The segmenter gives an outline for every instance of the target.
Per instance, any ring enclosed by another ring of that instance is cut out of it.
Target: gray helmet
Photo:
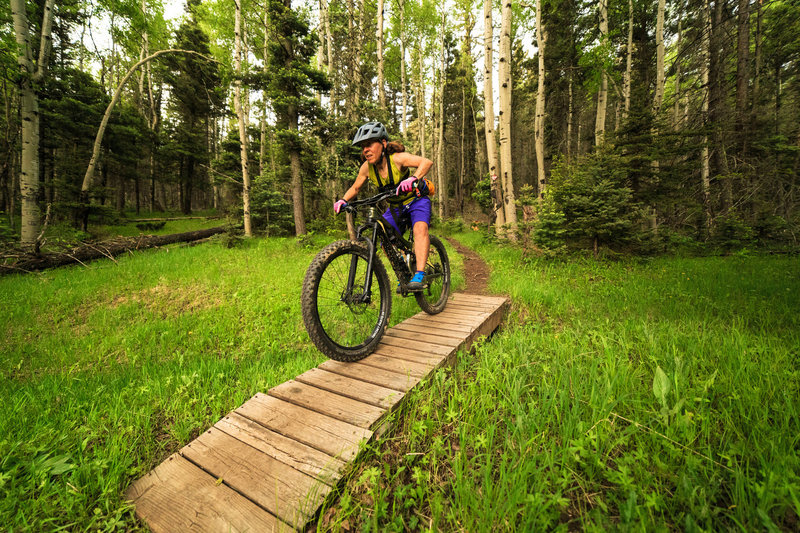
[[[352,145],[355,146],[364,141],[388,139],[388,134],[386,129],[382,123],[378,122],[367,122],[358,129],[352,141]]]

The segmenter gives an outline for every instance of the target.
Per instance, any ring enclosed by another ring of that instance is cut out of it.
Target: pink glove
[[[414,184],[417,179],[416,176],[412,176],[400,182],[400,183],[396,191],[397,196],[402,192],[406,193],[412,190]]]
[[[347,205],[346,201],[342,199],[341,199],[334,203],[333,207],[334,213],[339,214],[342,208]]]

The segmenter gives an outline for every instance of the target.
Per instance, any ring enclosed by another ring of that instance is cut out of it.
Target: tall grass
[[[335,237],[321,235],[304,239],[253,239],[231,250],[216,242],[195,247],[175,246],[90,263],[88,268],[78,266],[0,279],[0,527],[15,530],[125,530],[139,527],[122,495],[128,485],[256,393],[286,381],[320,363],[324,359],[311,345],[302,323],[299,294],[306,268],[315,254]],[[395,298],[392,323],[420,311],[412,299]]]
[[[523,263],[518,250],[486,244],[477,233],[456,236],[479,251],[492,266],[491,289],[513,297],[512,311],[502,330],[473,355],[461,357],[453,369],[441,371],[406,406],[394,433],[375,445],[325,515],[320,529],[338,529],[356,524],[369,532],[425,528],[472,531],[534,531],[549,529],[721,530],[797,530],[800,501],[799,419],[800,405],[800,259],[793,257],[666,258],[608,263],[581,261]]]

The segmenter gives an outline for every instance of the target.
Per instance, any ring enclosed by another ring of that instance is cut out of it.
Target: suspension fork
[[[370,239],[362,236],[362,232],[370,227],[370,225],[361,226],[358,230],[356,240],[362,242],[366,243],[368,250],[368,260],[363,291],[359,299],[359,303],[371,303],[371,288],[373,267],[377,256],[376,251],[376,246],[378,235],[377,222],[371,225],[373,231]],[[351,295],[355,284],[355,279],[358,266],[358,256],[354,255],[351,258],[351,263],[348,275],[347,285],[345,294]]]

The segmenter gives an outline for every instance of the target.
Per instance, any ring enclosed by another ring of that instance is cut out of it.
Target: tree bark
[[[248,156],[248,137],[247,128],[249,120],[242,103],[242,78],[243,74],[242,63],[242,43],[244,39],[242,24],[241,0],[234,0],[235,8],[235,28],[234,32],[235,46],[234,66],[236,77],[234,83],[234,105],[238,120],[238,126],[240,141],[240,156],[243,185],[242,194],[244,233],[246,237],[252,237],[252,230],[250,208],[250,190],[251,186],[249,173]]]
[[[400,20],[400,49],[401,55],[400,59],[401,79],[402,112],[401,123],[401,130],[404,135],[407,130],[407,108],[408,104],[407,93],[406,68],[405,66],[406,46],[405,21],[404,16],[405,0],[399,0]]]
[[[497,148],[494,125],[495,121],[494,108],[493,77],[493,41],[492,0],[484,0],[484,98],[485,132],[487,151],[487,159],[489,171],[496,226],[499,234],[505,224],[505,216],[503,204],[502,185],[498,178]]]
[[[701,78],[703,90],[702,107],[703,138],[701,152],[701,179],[702,201],[705,218],[704,222],[706,235],[711,230],[712,218],[710,195],[710,165],[709,142],[707,131],[709,116],[709,72],[711,60],[710,40],[711,24],[710,8],[709,4],[711,0],[705,0],[703,8],[703,15],[702,47],[704,59],[701,74]]]
[[[663,104],[665,76],[665,61],[664,28],[665,6],[665,0],[658,0],[657,20],[655,37],[656,39],[656,84],[652,109],[654,118],[657,118]]]
[[[377,51],[377,71],[378,94],[379,104],[382,110],[386,111],[386,98],[384,76],[383,34],[384,16],[384,0],[377,0],[377,27],[376,31]]]
[[[303,235],[307,232],[304,217],[304,194],[302,180],[299,149],[293,144],[299,142],[298,123],[298,113],[294,106],[289,106],[288,115],[288,126],[293,135],[292,145],[289,149],[290,163],[292,182],[293,214],[294,218],[296,235]]]
[[[746,152],[748,121],[748,112],[747,108],[748,100],[749,62],[750,15],[749,10],[749,0],[739,0],[738,11],[737,72],[736,95],[736,110],[737,130],[740,140],[739,144],[740,158],[744,159]]]
[[[46,0],[39,36],[40,43],[38,61],[34,65],[31,43],[31,39],[25,0],[11,0],[12,16],[16,41],[19,47],[17,59],[20,74],[18,84],[20,102],[22,154],[20,164],[19,180],[21,201],[21,245],[25,248],[34,248],[39,235],[41,213],[37,201],[39,188],[39,98],[36,85],[43,80],[46,74],[50,47],[54,0]]]
[[[437,173],[439,180],[439,216],[442,221],[447,215],[447,190],[446,175],[444,167],[443,155],[444,137],[444,95],[446,83],[444,38],[446,21],[446,9],[443,1],[442,4],[440,37],[441,58],[440,69],[439,110],[439,125],[437,155]]]
[[[535,129],[535,148],[537,163],[537,193],[539,201],[543,201],[546,184],[546,180],[544,164],[544,132],[545,110],[545,66],[544,57],[546,52],[547,32],[543,20],[543,12],[541,4],[541,0],[536,0],[536,36],[538,48],[538,80],[536,104]],[[570,98],[570,107],[572,103]]]
[[[602,67],[601,78],[601,86],[598,93],[597,107],[595,125],[595,145],[598,146],[602,145],[604,141],[607,106],[608,81],[604,66]],[[600,20],[599,25],[601,40],[604,44],[608,37],[608,27],[607,0],[599,0],[599,12]]]
[[[510,228],[509,238],[515,239],[517,224],[515,197],[513,187],[513,177],[511,143],[511,100],[512,90],[511,67],[511,37],[512,19],[511,0],[504,0],[502,12],[502,19],[500,41],[500,57],[499,72],[500,92],[499,96],[500,114],[500,142],[501,176],[503,182],[505,218],[507,224]]]

